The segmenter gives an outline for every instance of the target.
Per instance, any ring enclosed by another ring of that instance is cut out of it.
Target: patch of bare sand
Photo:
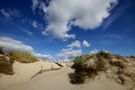
[[[41,74],[34,78],[22,83],[15,84],[11,86],[4,89],[5,90],[127,90],[127,88],[119,84],[118,84],[114,81],[105,77],[104,75],[101,75],[100,80],[98,75],[94,80],[91,80],[87,83],[80,85],[74,85],[70,83],[70,81],[69,77],[68,77],[70,73],[73,73],[73,70],[71,68],[67,67],[64,67],[60,70],[56,71],[48,72]]]
[[[18,83],[30,81],[28,80],[35,74],[41,70],[41,66],[43,70],[44,69],[57,68],[61,68],[53,62],[45,61],[39,61],[34,63],[30,63],[28,64],[22,63],[15,61],[15,63],[13,65],[13,69],[15,73],[14,75],[4,75],[2,74],[0,78],[0,89],[3,89],[11,86]]]

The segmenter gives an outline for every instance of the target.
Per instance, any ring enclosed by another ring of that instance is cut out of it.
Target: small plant
[[[5,53],[2,46],[1,48],[0,46],[0,54],[3,54],[4,56]]]
[[[86,55],[82,56],[79,56],[75,58],[74,63],[72,67],[74,70],[75,68],[75,72],[73,81],[71,80],[73,82],[75,83],[73,84],[84,83],[87,78],[92,78],[96,76],[97,74],[98,76],[98,72],[105,71],[107,70],[107,65],[106,67],[107,63],[103,58],[105,54],[104,53],[100,54],[102,53],[98,54],[98,56],[96,56],[96,57],[100,57],[101,58],[96,58],[95,59],[95,54],[94,57],[94,61],[91,61],[94,63],[90,64],[87,64],[89,61],[91,57],[92,56],[93,58],[93,55],[90,56]]]
[[[135,56],[130,56],[127,58],[131,58],[135,59]]]
[[[13,71],[11,62],[4,57],[6,56],[1,56],[0,59],[0,73],[8,74],[9,75],[13,75],[15,73]]]
[[[24,52],[20,51],[13,51],[9,53],[9,57],[11,62],[13,63],[15,60],[20,62],[23,63],[32,63],[38,61],[38,59],[33,55],[31,54],[33,53],[28,52],[26,52],[22,51]]]
[[[106,51],[102,51],[98,52],[96,56],[98,57],[96,58],[101,58],[111,60],[112,59],[112,55],[109,53],[104,52]]]
[[[85,60],[84,56],[78,56],[73,60],[74,64],[71,68],[76,69],[82,69],[84,64]]]
[[[109,63],[113,66],[116,66],[123,69],[125,68],[124,62],[123,64],[121,61],[112,61]]]
[[[98,71],[105,71],[107,69],[106,65],[107,65],[106,61],[102,59],[98,59],[96,63],[97,66],[96,67]]]
[[[124,59],[124,57],[117,54],[114,54],[114,55],[117,59],[122,60]]]

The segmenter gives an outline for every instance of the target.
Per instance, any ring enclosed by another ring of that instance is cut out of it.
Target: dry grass
[[[87,55],[83,56],[76,57],[74,61],[74,66],[73,64],[72,68],[75,69],[74,79],[71,80],[71,83],[77,84],[82,83],[84,83],[87,78],[92,78],[96,76],[97,74],[98,76],[98,73],[102,71],[106,71],[107,69],[107,64],[105,60],[104,61],[103,57],[111,58],[108,56],[103,54],[103,53],[99,53],[99,54],[98,53],[96,57],[95,54],[90,56]],[[93,56],[95,60],[93,63],[94,64],[87,64],[91,59]],[[102,56],[99,55],[101,54],[105,55],[104,56],[100,55]]]
[[[4,57],[6,56],[1,56],[0,59],[0,73],[8,74],[9,75],[13,75],[14,73],[12,67],[12,63],[8,60]]]
[[[2,47],[0,47],[0,54],[5,54],[5,53]]]
[[[93,78],[94,77],[101,73],[98,72],[103,72],[107,75],[111,75],[106,77],[111,77],[111,79],[113,79],[118,83],[122,85],[127,85],[129,81],[130,83],[130,85],[135,86],[135,75],[134,71],[131,70],[133,69],[128,70],[128,64],[130,64],[128,63],[133,64],[129,62],[124,62],[128,60],[126,58],[119,55],[108,53],[101,51],[97,53],[96,54],[80,56],[75,58],[74,63],[72,67],[74,70],[75,68],[74,76],[72,73],[71,83],[76,84],[84,83],[86,80],[87,79]],[[129,67],[131,68],[135,68],[135,67]],[[133,55],[132,58],[134,58]],[[109,72],[106,71],[111,71]]]
[[[38,59],[33,55],[31,54],[33,53],[27,52],[17,51],[13,51],[9,53],[9,57],[12,62],[14,62],[14,60],[15,60],[22,63],[32,63],[38,61]]]
[[[9,53],[6,55],[4,54],[7,53],[7,52],[4,52],[3,48],[0,47],[0,73],[8,74],[9,75],[13,75],[14,74],[12,66],[15,60],[20,62],[23,63],[32,63],[38,61],[38,59],[33,55],[31,54],[33,53],[28,52],[14,51],[8,52]]]

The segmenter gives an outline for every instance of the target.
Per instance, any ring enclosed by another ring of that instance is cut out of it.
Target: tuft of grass
[[[99,71],[106,71],[107,69],[107,62],[103,59],[99,58],[96,62],[96,70]]]
[[[107,62],[99,56],[97,56],[101,58],[96,58],[96,59],[93,64],[87,65],[87,61],[91,58],[91,56],[85,55],[83,56],[79,56],[75,58],[74,63],[72,66],[73,69],[75,69],[74,78],[72,78],[71,83],[76,84],[84,83],[87,78],[92,78],[96,76],[97,74],[98,76],[98,72],[105,71],[107,70]]]
[[[111,60],[113,56],[111,53],[108,53],[104,51],[101,51],[96,54],[97,58],[98,58],[104,59]]]
[[[125,58],[124,57],[117,54],[114,54],[114,57],[119,60],[125,60]]]
[[[122,69],[124,69],[126,67],[125,64],[120,61],[112,61],[109,63],[113,66],[116,66]]]
[[[3,73],[9,75],[13,75],[14,73],[12,67],[12,63],[4,56],[0,56],[0,73]]]
[[[128,90],[133,90],[135,87],[135,79],[134,66],[133,62],[127,62],[127,60],[131,60],[133,61],[135,57],[133,56],[125,57],[115,54],[108,53],[103,51],[101,51],[95,54],[79,56],[74,59],[74,64],[72,66],[73,69],[75,70],[74,73],[70,73],[69,76],[70,80],[72,84],[83,84],[88,79],[93,79],[98,75],[103,73],[100,72],[104,72],[107,77],[112,79],[119,84],[124,85],[126,85],[128,88]]]
[[[135,56],[131,56],[127,57],[130,58],[135,59]]]
[[[3,54],[4,56],[5,53],[2,46],[1,48],[0,46],[0,54]]]
[[[19,51],[12,51],[9,53],[9,57],[12,63],[16,60],[17,61],[23,63],[32,63],[38,61],[38,60],[33,54],[29,52]]]

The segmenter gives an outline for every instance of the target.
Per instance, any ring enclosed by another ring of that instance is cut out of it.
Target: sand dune
[[[70,83],[70,80],[68,76],[70,72],[71,73],[74,71],[70,68],[68,67],[64,67],[61,69],[56,71],[48,72],[41,74],[36,77],[35,77],[32,79],[30,79],[24,82],[13,84],[15,85],[11,85],[1,90],[127,90],[127,88],[118,84],[115,82],[111,80],[106,78],[106,77],[103,76],[105,75],[101,75],[101,76],[100,80],[99,77],[98,77],[93,80],[92,80],[85,84],[79,85],[74,85]],[[1,80],[0,82],[2,82]]]
[[[13,75],[1,75],[0,80],[0,89],[3,89],[11,86],[15,84],[29,81],[30,78],[35,74],[41,70],[41,68],[44,69],[59,68],[60,68],[59,66],[52,62],[46,61],[41,61],[33,63],[26,64],[24,63],[20,63],[16,61],[15,62],[13,65],[13,69],[15,72],[15,74]]]

